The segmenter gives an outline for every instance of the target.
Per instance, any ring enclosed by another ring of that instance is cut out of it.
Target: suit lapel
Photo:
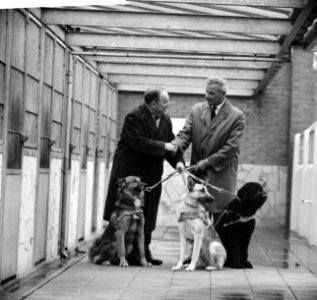
[[[205,124],[202,138],[204,139],[216,126],[226,118],[230,110],[230,105],[227,99],[225,99],[225,101],[217,115],[216,115],[212,121],[210,119],[210,109],[207,103],[206,104],[207,107],[204,107],[203,110],[203,116]]]

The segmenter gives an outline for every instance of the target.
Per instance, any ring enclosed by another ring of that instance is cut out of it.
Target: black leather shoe
[[[162,260],[156,259],[152,257],[146,257],[147,262],[151,263],[153,265],[160,265],[164,262]]]
[[[147,247],[145,251],[145,254],[147,262],[152,264],[153,265],[160,265],[164,262],[161,260],[153,258],[151,252],[149,248]]]

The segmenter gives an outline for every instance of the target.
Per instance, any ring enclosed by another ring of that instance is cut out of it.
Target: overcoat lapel
[[[151,114],[147,108],[146,109],[145,105],[142,105],[142,109],[145,116],[144,121],[145,119],[146,124],[150,127],[151,131],[153,134],[154,136],[157,133],[158,129],[156,126],[155,122]]]
[[[203,113],[205,125],[204,127],[205,129],[203,132],[202,139],[204,139],[212,132],[215,127],[226,118],[229,113],[230,109],[230,105],[226,98],[225,101],[220,110],[216,116],[215,116],[211,122],[210,117],[210,109],[207,103],[206,102],[206,107],[203,108]]]

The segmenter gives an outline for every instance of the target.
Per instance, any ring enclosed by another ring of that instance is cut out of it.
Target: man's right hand
[[[177,151],[177,146],[171,143],[165,143],[165,150],[173,153],[174,155]]]

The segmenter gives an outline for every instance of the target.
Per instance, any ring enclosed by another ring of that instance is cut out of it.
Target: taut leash
[[[178,173],[183,173],[177,170],[176,170],[166,176],[162,179],[156,183],[152,186],[149,186],[145,188],[146,193],[147,192],[150,192],[159,185],[164,182],[170,178],[174,175]],[[185,168],[185,170],[191,170],[195,168],[192,166]]]
[[[216,190],[220,193],[226,193],[231,195],[232,196],[236,197],[237,196],[233,193],[226,190],[222,188],[217,187],[209,183],[207,180],[205,181],[193,174],[186,169],[182,171],[187,174],[192,178],[202,184],[206,186],[212,187],[211,188]]]
[[[222,188],[217,187],[211,184],[207,181],[205,181],[195,175],[190,172],[191,171],[196,167],[194,166],[188,166],[190,167],[186,167],[184,170],[180,171],[176,170],[169,174],[159,181],[152,186],[146,187],[145,190],[146,192],[150,192],[159,185],[164,182],[170,178],[174,175],[178,173],[185,173],[192,178],[205,186],[209,186],[211,188],[216,190],[220,193],[225,193],[229,194],[234,197],[236,197],[237,196],[233,193],[226,190]]]
[[[146,193],[147,192],[150,192],[159,185],[164,182],[177,173],[179,173],[179,171],[177,170],[169,174],[159,181],[152,186],[149,186],[145,188]]]

